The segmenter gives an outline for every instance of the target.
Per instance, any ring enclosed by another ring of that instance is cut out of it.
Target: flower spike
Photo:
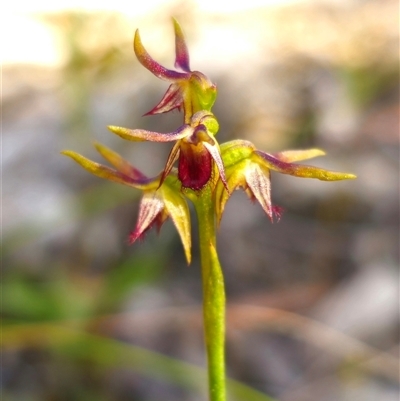
[[[224,353],[225,325],[225,303],[224,280],[216,249],[216,228],[221,219],[227,202],[235,189],[243,189],[252,201],[257,201],[272,222],[280,219],[283,208],[273,205],[271,198],[271,171],[302,177],[330,181],[357,178],[352,174],[329,171],[313,166],[295,164],[297,162],[326,154],[321,149],[293,150],[272,154],[258,150],[250,141],[236,140],[219,145],[215,137],[219,129],[218,121],[211,111],[217,96],[216,87],[207,76],[200,72],[191,70],[189,54],[182,29],[177,21],[173,19],[175,39],[175,69],[166,68],[153,59],[144,48],[138,29],[135,33],[133,44],[135,54],[141,64],[155,76],[169,83],[168,89],[157,105],[145,115],[153,115],[177,109],[183,112],[183,124],[173,132],[162,133],[139,129],[131,129],[110,125],[109,130],[123,139],[131,141],[174,142],[163,171],[155,178],[148,178],[119,155],[101,144],[95,144],[96,149],[112,167],[102,165],[71,151],[61,152],[74,160],[89,172],[99,177],[123,184],[143,191],[136,226],[129,236],[130,244],[143,237],[147,231],[153,227],[160,229],[163,223],[170,217],[178,232],[188,264],[191,260],[191,244],[190,217],[187,199],[192,201],[198,218],[200,254],[203,286],[203,308],[205,341],[208,359],[209,394],[212,401],[226,400]]]

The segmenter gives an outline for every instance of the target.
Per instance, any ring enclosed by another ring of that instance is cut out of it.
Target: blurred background
[[[398,2],[394,0],[259,1],[231,2],[212,0],[193,1],[36,1],[29,4],[17,0],[1,6],[2,52],[2,267],[2,400],[7,401],[130,401],[171,400],[203,401],[207,399],[201,309],[201,287],[195,218],[192,214],[193,262],[188,268],[176,230],[169,220],[158,235],[151,230],[143,241],[127,246],[128,233],[135,227],[140,192],[92,176],[58,152],[68,148],[100,162],[92,143],[99,140],[124,156],[147,175],[156,175],[164,166],[170,145],[126,142],[107,131],[106,124],[169,132],[182,124],[179,113],[141,117],[159,101],[168,86],[145,70],[134,57],[132,42],[134,29],[140,28],[143,43],[151,55],[166,67],[173,67],[174,41],[170,16],[178,18],[186,34],[193,69],[203,71],[219,88],[214,112],[220,121],[219,142],[243,137],[265,151],[319,147],[329,154],[310,164],[359,175],[356,181],[330,183],[272,174],[272,202],[285,210],[280,222],[272,225],[258,204],[252,204],[241,191],[230,198],[219,232],[218,248],[225,275],[228,302],[227,355],[230,400],[249,401],[397,401],[399,396],[399,290],[399,150]]]

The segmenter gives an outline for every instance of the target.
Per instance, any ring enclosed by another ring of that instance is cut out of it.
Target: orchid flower
[[[182,71],[176,71],[165,68],[155,61],[147,52],[142,43],[138,30],[136,30],[134,40],[134,51],[140,63],[157,77],[171,83],[161,101],[151,110],[144,115],[152,115],[167,112],[176,109],[181,110],[183,107],[184,117],[184,122],[188,124],[193,114],[199,111],[210,111],[215,101],[217,93],[216,86],[202,73],[198,71],[191,71],[190,66],[188,50],[181,27],[175,19],[173,19],[175,38],[175,67]]]
[[[189,124],[185,124],[172,133],[161,133],[138,129],[132,130],[125,128],[111,126],[107,127],[114,133],[125,139],[133,141],[140,141],[169,142],[176,141],[168,157],[165,168],[161,176],[160,185],[168,175],[176,161],[179,160],[178,169],[178,176],[184,188],[189,188],[196,191],[202,189],[209,181],[213,174],[214,169],[213,162],[217,168],[219,177],[226,187],[226,181],[223,163],[220,155],[219,146],[214,136],[218,130],[219,126],[215,117],[212,113],[203,110],[195,113],[191,118]]]
[[[282,211],[281,207],[272,205],[271,198],[271,189],[270,170],[298,177],[309,178],[314,178],[325,181],[330,181],[343,180],[355,178],[352,174],[328,171],[317,167],[305,165],[294,164],[293,162],[309,159],[326,154],[321,149],[296,150],[286,151],[275,154],[271,154],[258,150],[251,142],[243,140],[235,140],[221,144],[221,152],[226,174],[227,183],[223,185],[218,184],[215,192],[216,212],[218,221],[220,221],[227,201],[235,189],[240,188],[244,189],[251,200],[257,200],[272,222],[274,218],[280,219]]]
[[[61,153],[70,157],[88,171],[96,176],[126,185],[143,191],[143,195],[139,208],[138,220],[135,228],[129,236],[128,242],[132,244],[138,239],[143,237],[146,232],[155,225],[160,229],[162,225],[169,216],[171,218],[178,232],[182,242],[188,264],[190,264],[191,258],[191,243],[190,216],[187,202],[180,190],[181,185],[176,176],[176,172],[171,172],[161,185],[159,183],[160,177],[148,178],[119,155],[105,146],[100,144],[94,144],[97,150],[115,169],[92,161],[72,151],[65,151]]]
[[[72,151],[62,151],[94,175],[132,187],[143,191],[137,224],[129,237],[129,242],[133,243],[155,224],[159,228],[170,216],[180,236],[188,264],[191,259],[191,244],[190,221],[187,199],[193,202],[198,217],[203,293],[203,303],[206,351],[208,356],[209,390],[210,401],[226,401],[224,348],[225,334],[225,303],[224,280],[216,249],[216,227],[222,217],[226,203],[235,189],[242,188],[252,200],[257,200],[271,221],[275,218],[279,220],[283,209],[271,203],[271,171],[306,178],[314,178],[327,181],[354,179],[354,174],[334,172],[311,166],[294,163],[325,154],[322,150],[317,149],[286,151],[274,155],[257,149],[250,141],[236,140],[219,145],[215,137],[219,128],[218,122],[211,110],[216,98],[216,86],[203,73],[190,70],[189,55],[181,27],[173,20],[175,35],[175,70],[167,69],[152,59],[144,48],[137,30],[134,39],[134,51],[140,63],[157,77],[171,83],[161,101],[145,115],[164,113],[176,109],[183,111],[183,125],[173,132],[161,133],[139,129],[131,129],[114,126],[107,127],[123,139],[131,141],[175,142],[170,152],[163,171],[154,178],[148,178],[119,155],[102,145],[96,144],[97,151],[115,168],[108,167],[92,161]]]

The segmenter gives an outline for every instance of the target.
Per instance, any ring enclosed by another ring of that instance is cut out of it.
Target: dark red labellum
[[[212,172],[212,158],[208,151],[201,145],[194,146],[185,144],[181,148],[178,167],[178,177],[181,182],[183,187],[189,188],[193,190],[199,190],[203,188],[210,179]]]

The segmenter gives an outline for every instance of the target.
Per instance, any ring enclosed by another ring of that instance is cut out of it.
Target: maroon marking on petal
[[[140,231],[136,229],[130,233],[127,242],[128,240],[128,245],[132,245],[136,240],[142,241],[144,238],[145,234],[147,230],[143,232],[140,232]]]
[[[204,147],[202,144],[196,146],[187,144],[182,144],[179,160],[178,169],[178,176],[183,186],[195,190],[201,190],[209,180],[212,174],[212,158],[209,152]]]

